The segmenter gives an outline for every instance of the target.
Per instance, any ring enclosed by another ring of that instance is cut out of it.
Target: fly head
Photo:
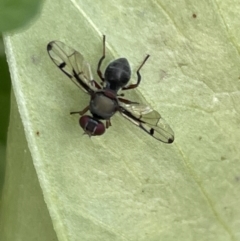
[[[81,116],[79,120],[79,123],[82,128],[86,134],[90,136],[90,137],[93,136],[101,135],[105,132],[105,128],[104,124],[100,121],[90,116],[86,115],[85,116]]]

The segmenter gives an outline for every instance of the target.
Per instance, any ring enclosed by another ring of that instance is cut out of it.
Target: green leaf
[[[4,53],[4,48],[2,38],[0,35],[0,68],[1,72],[0,91],[0,111],[1,115],[0,122],[0,198],[1,196],[4,178],[5,165],[6,159],[5,155],[6,153],[5,149],[6,149],[7,130],[8,126],[9,119],[10,103],[10,88],[11,82],[8,67]]]
[[[239,226],[240,214],[238,201],[240,197],[240,180],[239,149],[238,144],[240,140],[239,119],[239,65],[240,67],[238,26],[233,17],[239,13],[240,5],[220,2],[191,2],[148,1],[147,3],[119,1],[98,2],[80,1],[71,3],[63,1],[46,1],[40,19],[26,31],[4,37],[15,95],[29,149],[36,172],[40,187],[35,195],[43,196],[58,240],[168,240],[189,241],[218,240],[222,241],[239,240]],[[136,78],[135,71],[145,56],[150,53],[151,57],[143,68],[141,85],[136,92],[128,91],[128,97],[134,100],[135,96],[142,98],[162,115],[174,130],[176,139],[172,145],[165,145],[147,135],[117,114],[112,119],[112,126],[103,136],[89,138],[82,135],[77,116],[70,116],[68,112],[83,109],[89,101],[88,97],[71,83],[51,61],[46,51],[46,44],[52,40],[59,40],[81,52],[92,65],[94,71],[102,52],[102,34],[107,34],[107,60],[121,56],[127,57],[131,64],[133,72],[132,79]],[[26,221],[25,226],[20,224],[19,238],[23,236],[24,231],[35,224]],[[9,138],[9,152],[14,152],[11,142],[23,143],[23,136],[19,139]],[[18,209],[25,209],[27,204],[22,202]],[[32,215],[36,218],[38,212],[32,211]],[[13,234],[18,226],[11,227]],[[37,234],[41,235],[44,231],[39,229]],[[5,229],[10,230],[10,221]],[[31,202],[31,191],[27,194]],[[3,201],[2,210],[7,205]],[[51,240],[51,235],[43,240]],[[46,225],[51,222],[47,217]],[[12,181],[11,185],[18,185]]]
[[[27,240],[49,240],[53,241],[57,240],[56,234],[53,229],[52,221],[50,218],[43,196],[32,160],[31,154],[28,148],[28,144],[25,138],[25,134],[14,95],[12,93],[11,112],[11,117],[8,136],[8,145],[7,152],[8,160],[6,168],[3,196],[1,201],[0,230],[1,230],[0,237],[1,240],[20,240],[18,239]]]
[[[33,0],[35,1],[29,0],[0,0],[0,32],[8,31],[16,29],[21,27],[25,25],[31,21],[34,17],[36,17],[39,12],[42,5],[42,0]]]

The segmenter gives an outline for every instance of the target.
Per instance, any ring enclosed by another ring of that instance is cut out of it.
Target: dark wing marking
[[[156,139],[162,142],[171,144],[174,140],[174,133],[170,127],[161,116],[158,112],[152,109],[148,106],[147,106],[140,104],[129,104],[131,105],[123,104],[121,103],[120,109],[120,113],[126,118],[136,125],[138,126],[147,133]]]
[[[78,52],[59,41],[53,41],[49,43],[48,42],[47,49],[48,53],[53,62],[60,68],[60,70],[64,72],[77,86],[81,88],[84,92],[91,93],[97,90],[97,89],[94,83],[90,66],[84,59],[82,55]]]

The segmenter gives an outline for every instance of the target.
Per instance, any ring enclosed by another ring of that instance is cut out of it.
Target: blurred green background
[[[1,196],[4,179],[5,164],[6,148],[7,132],[9,119],[10,107],[10,89],[11,87],[10,76],[6,59],[2,37],[1,35],[0,38],[0,89],[0,111],[1,115],[0,122],[0,196]]]
[[[16,30],[21,31],[21,28],[28,28],[37,18],[41,10],[42,5],[43,1],[39,0],[31,1],[33,0],[0,0],[0,111],[1,115],[0,122],[0,202],[1,204],[1,199],[4,180],[5,167],[6,161],[6,151],[7,133],[9,120],[10,108],[10,93],[11,85],[10,76],[6,59],[3,41],[1,32],[12,33]]]

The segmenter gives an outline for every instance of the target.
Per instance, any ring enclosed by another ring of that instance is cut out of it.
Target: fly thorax
[[[90,102],[90,112],[95,116],[97,116],[101,118],[102,119],[108,119],[116,112],[118,104],[116,100],[117,99],[113,99],[106,96],[102,93],[96,93]]]

